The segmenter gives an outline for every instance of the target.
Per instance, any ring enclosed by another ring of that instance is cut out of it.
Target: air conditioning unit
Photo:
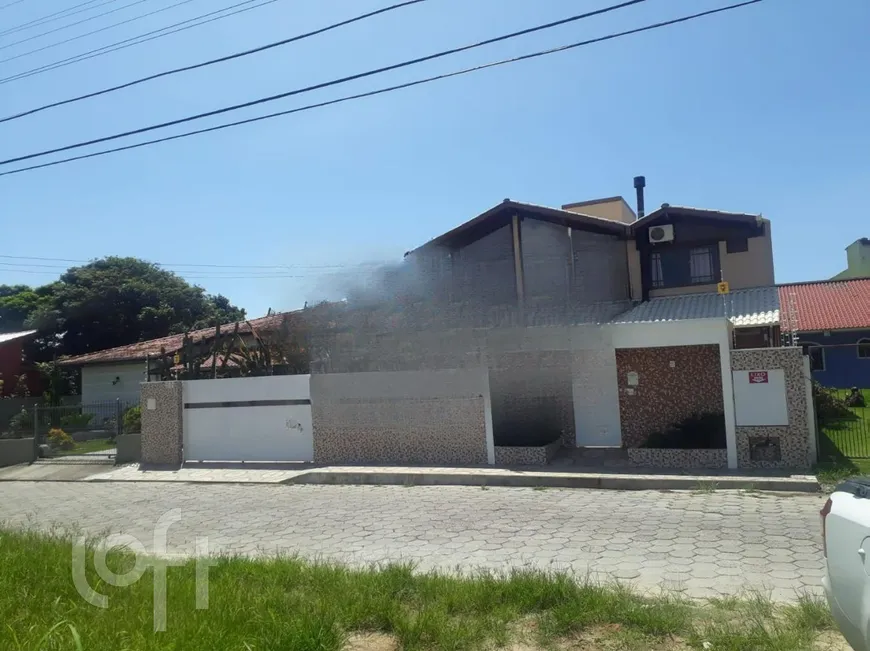
[[[652,243],[657,243],[670,242],[674,240],[674,226],[670,224],[651,227],[648,232],[649,241]]]

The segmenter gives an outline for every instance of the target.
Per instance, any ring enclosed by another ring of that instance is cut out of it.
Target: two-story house
[[[723,412],[722,380],[703,392],[686,380],[685,367],[722,378],[724,358],[717,340],[679,334],[720,324],[726,315],[735,326],[724,346],[758,347],[778,344],[778,296],[774,284],[770,222],[756,215],[666,206],[639,218],[623,198],[615,197],[552,208],[508,199],[406,254],[403,266],[411,282],[402,283],[403,297],[371,309],[363,320],[351,309],[355,322],[330,344],[324,363],[313,365],[313,372],[388,371],[484,366],[488,368],[496,444],[512,445],[561,437],[566,444],[581,446],[638,445],[649,433],[631,402],[653,393],[620,386],[641,353],[618,350],[658,346],[683,376],[680,391],[693,393],[687,400],[669,400],[655,408],[665,426],[696,411]],[[723,295],[716,290],[724,278],[732,291]],[[674,378],[663,378],[656,384],[665,391]],[[704,344],[682,346],[696,340]]]

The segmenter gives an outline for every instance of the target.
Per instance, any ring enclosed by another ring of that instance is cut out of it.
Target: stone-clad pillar
[[[182,382],[178,381],[169,382],[150,382],[141,384],[141,464],[151,466],[180,466],[182,462],[183,421]]]

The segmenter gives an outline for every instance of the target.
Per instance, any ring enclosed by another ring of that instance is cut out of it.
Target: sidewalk
[[[414,485],[505,486],[522,487],[608,489],[627,490],[689,490],[744,489],[797,492],[818,492],[820,487],[815,477],[810,475],[761,474],[751,475],[733,473],[693,475],[663,472],[655,473],[602,472],[598,469],[585,469],[550,471],[545,468],[533,469],[368,466],[313,466],[309,464],[198,464],[174,470],[144,470],[135,465],[122,466],[109,471],[88,476],[83,481],[127,481],[152,482],[273,484]]]

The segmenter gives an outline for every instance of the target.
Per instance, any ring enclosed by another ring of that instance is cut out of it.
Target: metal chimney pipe
[[[646,184],[644,176],[636,176],[634,179],[634,186],[636,190],[637,204],[637,218],[640,219],[644,216],[645,212],[644,205],[644,189]]]

